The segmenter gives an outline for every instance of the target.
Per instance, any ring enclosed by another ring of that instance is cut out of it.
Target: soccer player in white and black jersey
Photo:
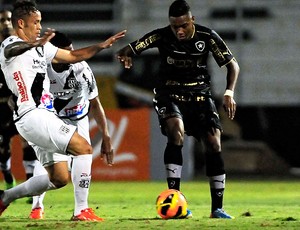
[[[54,107],[59,117],[63,119],[68,124],[76,126],[78,133],[86,139],[90,144],[89,125],[89,113],[94,118],[102,134],[101,157],[103,153],[114,151],[113,150],[109,133],[105,113],[98,96],[98,88],[92,71],[86,62],[82,61],[74,64],[62,63],[55,64],[49,63],[47,69],[48,76],[50,80],[50,91],[54,97]],[[71,160],[71,178],[73,183],[75,203],[74,214],[73,219],[81,219],[102,220],[93,214],[88,206],[88,196],[90,180],[83,181],[74,170],[78,160],[81,160],[79,156],[69,156],[62,154],[56,153],[57,158],[66,162]],[[43,219],[44,213],[44,208],[43,201],[45,193],[41,195],[33,198],[32,210],[29,217],[32,219]],[[52,44],[60,48],[71,50],[73,49],[71,40],[63,33],[56,31],[55,37],[50,40]],[[45,169],[40,165],[35,167],[34,175],[39,175],[47,173]],[[45,151],[37,146],[35,146],[35,151]],[[86,164],[87,172],[90,174],[91,169]],[[111,158],[108,162],[112,162]],[[90,166],[92,162],[90,159]]]
[[[1,113],[0,128],[0,168],[2,172],[6,186],[6,188],[10,188],[15,187],[16,183],[15,179],[11,170],[11,150],[12,144],[11,142],[13,137],[18,134],[18,133],[13,120],[13,112],[9,105],[10,97],[12,94],[8,88],[2,71],[0,69],[0,109]],[[23,164],[26,175],[26,179],[29,179],[33,174],[33,170],[37,159],[34,151],[31,146],[28,145],[27,141],[22,138],[21,137],[21,141],[23,153]],[[13,29],[11,21],[11,16],[12,14],[10,10],[2,10],[0,13],[0,43],[12,34]],[[32,199],[31,197],[27,199],[27,203],[32,203]]]
[[[15,108],[14,113],[14,119],[18,132],[30,143],[37,146],[41,149],[47,150],[47,155],[43,150],[42,154],[37,153],[37,158],[47,170],[48,175],[35,176],[11,189],[0,192],[0,216],[12,201],[22,197],[38,195],[50,189],[56,189],[64,186],[68,183],[69,177],[68,166],[66,162],[58,162],[54,153],[69,154],[80,157],[83,160],[77,163],[78,170],[76,170],[79,177],[82,176],[82,180],[89,181],[90,177],[89,173],[85,173],[86,169],[85,166],[90,164],[92,151],[92,147],[85,138],[80,135],[76,130],[76,126],[67,124],[55,115],[55,111],[53,105],[53,97],[50,91],[50,81],[47,75],[47,64],[51,62],[54,63],[74,63],[86,60],[90,58],[102,50],[110,47],[119,39],[125,36],[126,30],[122,31],[112,36],[105,41],[83,48],[75,50],[67,50],[58,48],[52,45],[49,40],[56,35],[53,30],[49,29],[45,33],[43,37],[39,38],[42,30],[41,21],[41,13],[37,8],[35,1],[17,1],[12,12],[13,35],[4,40],[0,49],[0,58],[1,68],[4,74],[7,85],[14,95]],[[112,152],[105,152],[105,156],[110,161]]]
[[[150,48],[158,48],[161,62],[158,76],[159,82],[155,88],[154,107],[157,113],[161,128],[162,134],[167,136],[167,143],[164,154],[164,161],[167,177],[168,188],[180,190],[180,183],[183,161],[182,150],[185,134],[195,137],[198,141],[202,140],[206,146],[206,174],[209,179],[211,195],[211,218],[233,218],[223,210],[223,197],[225,186],[225,172],[223,159],[221,153],[221,133],[222,129],[211,91],[211,81],[208,69],[208,57],[210,52],[220,67],[225,66],[227,70],[227,82],[222,104],[231,120],[235,117],[236,103],[233,97],[239,71],[239,65],[225,43],[217,33],[211,29],[195,23],[195,19],[187,2],[183,0],[175,0],[169,8],[169,25],[152,31],[120,50],[117,55],[120,61],[127,69],[132,66],[132,56],[137,55]],[[188,211],[187,219],[192,213]]]

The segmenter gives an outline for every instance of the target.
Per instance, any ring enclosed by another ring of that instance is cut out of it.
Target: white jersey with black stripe
[[[93,74],[88,64],[84,61],[73,64],[70,64],[69,69],[65,70],[61,72],[56,72],[53,68],[51,62],[48,66],[47,70],[50,81],[50,90],[54,97],[54,106],[59,117],[63,118],[67,118],[71,120],[77,120],[83,117],[88,114],[89,108],[90,100],[98,96],[98,90],[96,82]]]
[[[32,48],[20,55],[7,59],[4,55],[4,50],[7,46],[16,42],[20,42],[24,41],[16,36],[10,36],[2,42],[0,52],[0,60],[1,68],[5,76],[6,83],[17,99],[16,104],[16,109],[14,115],[14,119],[16,120],[29,111],[36,108],[44,108],[53,111],[53,97],[49,90],[50,84],[47,74],[47,63],[50,63],[56,54],[58,48],[48,42],[44,46]]]

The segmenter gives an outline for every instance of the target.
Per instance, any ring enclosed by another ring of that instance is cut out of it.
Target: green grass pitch
[[[105,229],[109,230],[120,229],[191,229],[219,229],[223,230],[248,229],[300,229],[300,184],[298,180],[227,180],[224,204],[225,210],[236,218],[232,220],[216,219],[208,219],[210,212],[210,200],[208,183],[203,179],[197,182],[183,182],[181,190],[185,195],[188,201],[189,208],[193,213],[193,219],[165,220],[158,218],[155,208],[155,201],[158,194],[167,187],[165,182],[93,182],[91,186],[89,200],[90,207],[94,209],[96,214],[104,218],[105,222],[74,222],[70,221],[73,209],[73,189],[71,184],[59,190],[47,192],[45,199],[45,219],[34,221],[27,218],[31,210],[31,205],[26,204],[26,198],[20,199],[11,204],[0,218],[0,229],[6,230],[11,229]],[[4,185],[0,183],[2,189]]]

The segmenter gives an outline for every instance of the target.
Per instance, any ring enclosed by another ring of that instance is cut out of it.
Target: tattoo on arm
[[[29,50],[33,47],[34,47],[33,45],[26,42],[18,41],[20,42],[15,42],[7,46],[4,51],[4,54],[6,58],[9,58],[20,55]]]

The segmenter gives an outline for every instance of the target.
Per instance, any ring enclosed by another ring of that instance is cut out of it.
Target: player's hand
[[[128,56],[117,55],[117,59],[121,62],[119,63],[122,63],[126,69],[130,69],[132,66],[132,58]]]
[[[109,48],[118,40],[124,37],[126,33],[126,30],[122,30],[124,31],[121,31],[107,39],[107,40],[101,43],[101,47],[104,49]]]
[[[112,149],[111,151],[107,152],[101,152],[100,158],[103,160],[105,157],[106,159],[106,163],[110,166],[114,165],[113,164],[113,160],[114,154]]]
[[[101,145],[101,152],[100,157],[102,161],[105,157],[106,159],[106,163],[110,166],[114,165],[113,164],[114,153],[111,142],[110,137],[104,137]]]
[[[223,107],[226,112],[227,112],[229,119],[233,120],[236,112],[236,103],[233,97],[225,95],[224,94],[223,101]]]

